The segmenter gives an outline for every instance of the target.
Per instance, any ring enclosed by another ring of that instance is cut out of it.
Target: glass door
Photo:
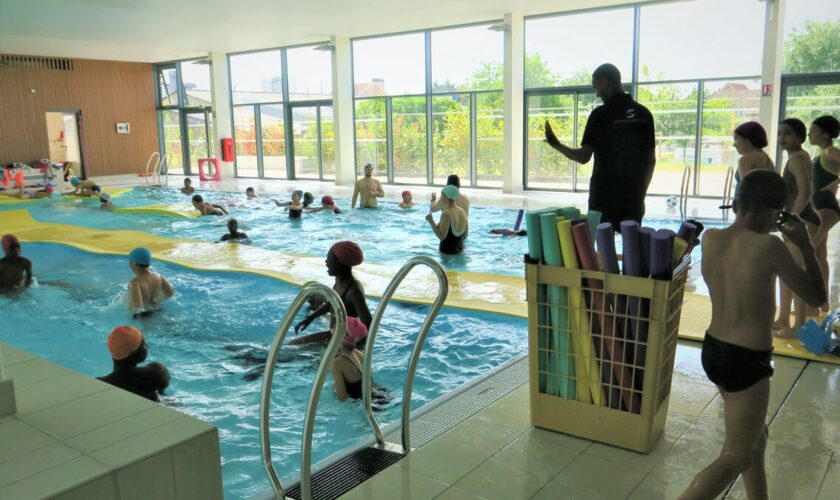
[[[781,116],[786,118],[793,117],[802,120],[807,126],[816,118],[823,115],[840,116],[840,75],[819,75],[812,77],[791,77],[787,79],[783,79],[782,86]],[[780,149],[777,158],[777,165],[782,161]],[[807,141],[802,146],[807,149],[811,147]],[[811,150],[812,156],[819,151]]]
[[[333,114],[333,106],[326,104],[296,104],[291,106],[291,129],[293,172],[296,179],[315,179],[319,180],[334,179],[335,175],[335,144]]]
[[[187,132],[186,136],[188,142],[186,151],[188,156],[184,159],[185,171],[185,175],[198,175],[198,160],[212,157],[214,151],[213,146],[215,134],[213,128],[212,115],[209,110],[194,112],[184,112],[184,127]]]

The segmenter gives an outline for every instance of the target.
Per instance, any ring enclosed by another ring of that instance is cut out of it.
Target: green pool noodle
[[[589,229],[591,240],[596,242],[597,228],[600,223],[602,213],[598,211],[590,209],[586,214],[586,221]]]
[[[530,211],[525,214],[526,227],[528,231],[527,239],[528,243],[529,255],[532,259],[538,260],[540,264],[544,263],[539,218],[540,214],[545,213],[556,213],[558,208],[548,208],[534,211]],[[538,305],[537,311],[538,335],[538,349],[542,351],[548,347],[545,344],[545,336],[538,326],[548,325],[548,312],[545,306]],[[543,362],[545,356],[538,356],[538,383],[540,393],[546,393],[546,366]],[[537,285],[537,300],[539,304],[545,304],[548,300],[547,293],[547,289],[545,285]]]
[[[557,377],[549,378],[546,389],[548,394],[552,394],[552,388],[562,397],[569,399],[576,399],[577,389],[575,380],[570,378],[575,371],[575,363],[573,358],[568,355],[573,348],[568,330],[568,300],[566,287],[548,286],[549,317],[551,324],[551,333],[549,337],[549,370],[554,367]],[[543,253],[546,264],[552,266],[562,266],[563,262],[556,222],[558,217],[553,213],[544,213],[539,216]],[[567,353],[558,355],[557,353]]]

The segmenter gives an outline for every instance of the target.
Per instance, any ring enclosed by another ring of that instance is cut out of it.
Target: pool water
[[[261,378],[249,381],[244,378],[249,372],[262,373],[262,366],[248,359],[265,353],[285,312],[300,289],[273,279],[242,273],[200,272],[157,261],[152,267],[170,280],[177,293],[154,317],[132,321],[124,304],[126,285],[132,276],[126,258],[91,254],[59,244],[34,243],[23,245],[24,255],[32,260],[38,285],[12,296],[0,296],[4,318],[1,341],[94,377],[109,373],[112,364],[106,348],[106,336],[115,325],[130,324],[144,331],[149,347],[149,360],[161,360],[169,369],[173,379],[164,403],[219,427],[226,498],[245,498],[270,488],[261,463],[259,439],[259,405]],[[527,350],[527,321],[522,319],[444,308],[430,333],[417,370],[412,407],[416,409]],[[299,447],[306,402],[323,349],[288,347],[283,350],[274,385],[271,415],[273,454],[280,476],[288,476],[299,472]],[[395,398],[378,417],[384,424],[398,419],[403,381],[411,349],[428,307],[391,303],[383,319],[376,346],[373,367],[375,382],[389,389]],[[313,458],[316,462],[369,436],[369,426],[358,401],[341,403],[331,396],[332,378],[327,378],[315,426]],[[327,327],[326,319],[312,324],[310,331]],[[369,300],[372,311],[379,301]],[[285,222],[279,219],[274,223],[281,227]]]
[[[376,210],[349,210],[349,200],[337,199],[336,204],[345,211],[338,216],[329,212],[305,213],[301,220],[292,220],[266,196],[249,200],[241,193],[209,191],[200,193],[206,201],[223,204],[239,222],[240,230],[248,234],[254,246],[291,253],[324,256],[335,241],[345,239],[357,241],[364,249],[366,262],[371,262],[399,266],[416,255],[425,255],[437,260],[446,270],[479,272],[519,276],[524,276],[522,255],[527,253],[527,237],[512,238],[489,234],[490,229],[500,227],[511,228],[516,221],[517,210],[473,206],[470,212],[470,233],[464,254],[455,256],[442,255],[437,251],[438,242],[424,218],[428,211],[429,203],[419,203],[411,210],[400,210],[396,203],[384,202]],[[227,232],[226,223],[229,218],[211,216],[189,219],[145,214],[104,212],[98,209],[99,203],[96,199],[56,198],[40,202],[15,204],[0,204],[0,210],[27,209],[37,221],[76,225],[100,229],[124,229],[144,231],[167,237],[216,241]],[[169,205],[190,206],[190,198],[173,188],[155,188],[139,187],[113,201],[118,206]],[[678,230],[680,222],[673,219],[646,219],[644,224],[658,229],[665,228]],[[699,262],[699,247],[692,259]],[[563,205],[562,195],[558,195],[557,205]],[[288,201],[288,195],[277,197],[282,201]]]

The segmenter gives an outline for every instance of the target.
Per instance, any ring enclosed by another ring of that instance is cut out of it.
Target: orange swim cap
[[[137,329],[130,326],[123,325],[114,328],[108,337],[107,341],[108,349],[111,354],[113,359],[120,360],[127,358],[142,346],[143,338],[142,333]]]

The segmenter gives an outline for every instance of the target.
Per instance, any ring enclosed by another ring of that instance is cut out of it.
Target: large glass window
[[[163,145],[164,155],[168,154],[172,156],[168,164],[168,173],[173,174],[184,174],[182,130],[181,132],[180,110],[175,109],[161,110],[163,130]]]
[[[765,3],[752,0],[702,0],[689,2],[673,2],[641,6],[639,61],[639,81],[655,81],[759,75],[761,71],[765,9]],[[713,26],[714,34],[708,30]]]
[[[377,172],[382,173],[386,172],[388,163],[387,154],[386,99],[381,98],[359,100],[355,101],[355,135],[356,163],[357,175],[361,175],[364,165],[371,164]]]
[[[233,124],[236,162],[236,175],[242,177],[259,177],[258,166],[257,141],[256,126],[254,107],[248,106],[237,106],[233,108]]]
[[[432,91],[444,93],[459,91],[501,89],[503,85],[503,36],[501,32],[488,30],[486,25],[431,31]]]
[[[262,151],[263,177],[287,179],[286,145],[285,134],[285,118],[283,105],[259,105],[260,117]]]
[[[470,174],[471,155],[470,94],[454,94],[433,97],[433,183],[444,185],[449,174],[457,174],[466,184]]]
[[[322,176],[323,180],[335,180],[336,161],[335,150],[335,138],[333,108],[332,106],[320,106],[320,112],[322,168]]]
[[[630,81],[632,73],[633,31],[633,8],[624,8],[604,11],[531,19],[525,21],[525,88],[536,88],[590,84],[592,71],[601,64],[608,62],[616,65],[626,81]]]
[[[475,93],[476,113],[476,178],[478,186],[497,187],[502,187],[503,171],[504,128],[503,97],[502,92]]]
[[[185,61],[181,63],[181,73],[187,106],[210,107],[212,103],[210,61],[206,59],[199,59],[201,60]]]
[[[404,97],[392,99],[393,157],[393,176],[395,183],[426,184],[427,160],[426,97]]]
[[[282,68],[281,53],[278,49],[274,50],[232,55],[229,58],[229,67],[231,78],[231,89],[233,104],[272,102],[279,102],[283,101],[282,86]]]
[[[296,178],[319,178],[320,160],[318,113],[316,106],[293,106],[292,111],[292,117],[294,148],[294,170]]]
[[[362,97],[380,95],[397,95],[424,94],[426,89],[425,52],[425,33],[413,33],[403,35],[357,40],[353,42],[353,70],[356,97]]]
[[[178,96],[178,92],[177,71],[175,65],[157,67],[159,94],[159,106],[177,106],[179,101]]]
[[[576,93],[529,96],[527,103],[527,166],[527,184],[528,188],[547,189],[574,189],[575,164],[544,143],[545,123],[547,119],[560,141],[568,145],[577,146],[575,122]]]
[[[702,139],[699,162],[699,174],[696,179],[698,195],[721,197],[723,193],[726,171],[729,166],[736,167],[739,156],[733,146],[734,129],[740,124],[747,121],[757,121],[759,116],[760,80],[748,80],[746,81],[732,81],[706,82],[704,86],[702,124]]]
[[[639,85],[638,90],[638,101],[650,110],[654,118],[656,138],[656,164],[653,177],[648,190],[648,194],[678,195],[685,166],[694,171],[695,160],[697,119],[698,83],[680,84]]]
[[[834,71],[840,71],[840,9],[836,0],[787,0],[785,16],[784,61],[783,72],[787,74],[816,73]]]
[[[289,95],[289,100],[294,101],[325,100],[332,99],[332,73],[331,50],[316,50],[314,46],[286,49]]]

